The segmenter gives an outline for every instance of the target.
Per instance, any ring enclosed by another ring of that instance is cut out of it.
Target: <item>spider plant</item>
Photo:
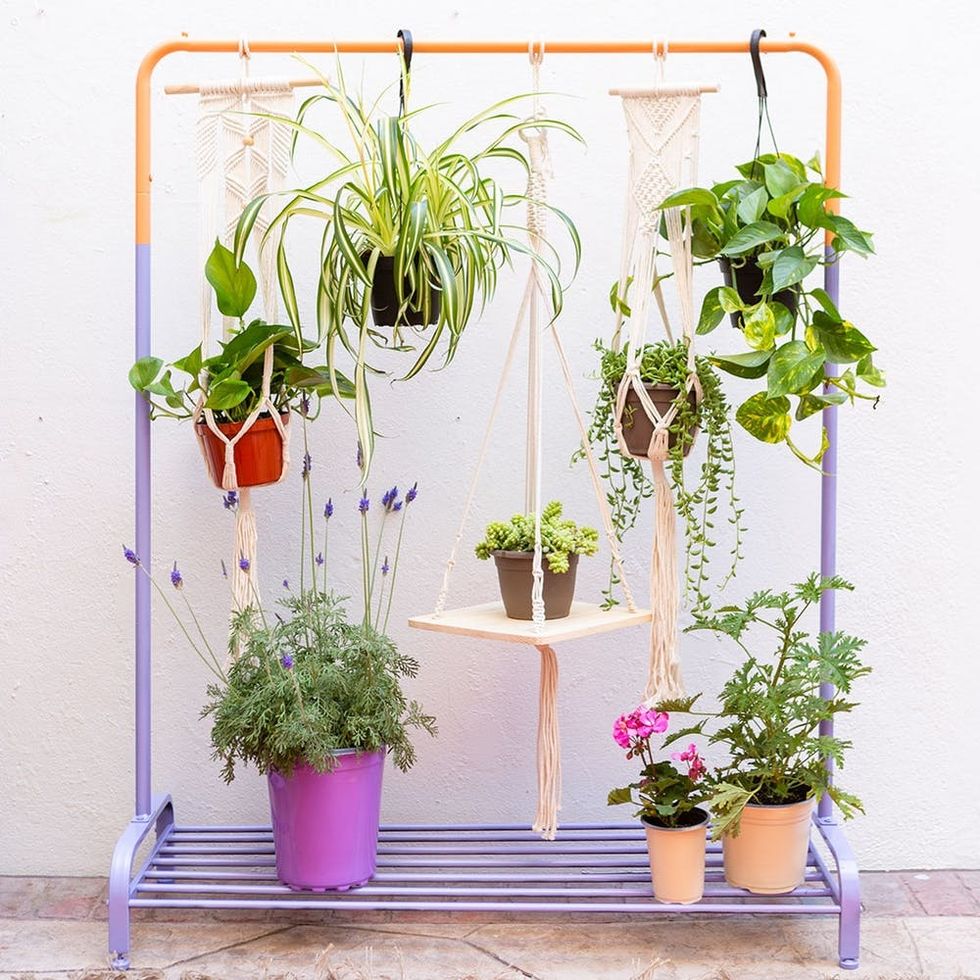
[[[507,97],[469,118],[433,147],[424,147],[411,128],[419,114],[432,106],[391,117],[380,109],[384,93],[371,103],[349,93],[339,67],[336,85],[314,68],[324,88],[303,102],[295,119],[271,116],[293,131],[293,153],[301,136],[325,150],[332,168],[309,186],[286,192],[286,201],[262,234],[262,247],[278,237],[278,279],[287,313],[299,331],[299,313],[286,240],[294,219],[313,220],[321,225],[315,307],[318,341],[325,344],[331,372],[340,354],[353,359],[355,418],[363,459],[362,478],[366,479],[375,442],[367,375],[389,373],[369,362],[373,349],[405,354],[411,363],[400,379],[415,377],[441,347],[443,365],[451,362],[467,324],[494,294],[499,269],[521,253],[537,264],[549,282],[553,317],[563,305],[559,253],[546,241],[542,257],[526,244],[527,227],[508,216],[514,207],[528,201],[526,194],[506,190],[499,180],[485,172],[486,164],[516,165],[522,181],[529,170],[528,158],[516,139],[527,126],[557,130],[581,141],[578,132],[560,120],[537,116],[531,121],[511,110],[530,95]],[[382,260],[390,260],[398,309],[393,328],[384,328],[371,321],[371,301]],[[310,122],[311,109],[324,104],[338,110],[349,140],[346,146],[338,145]],[[235,253],[241,258],[268,194],[248,203],[236,228]],[[578,267],[580,240],[571,219],[559,209],[546,205],[569,233]],[[463,151],[461,141],[486,136],[474,151]]]

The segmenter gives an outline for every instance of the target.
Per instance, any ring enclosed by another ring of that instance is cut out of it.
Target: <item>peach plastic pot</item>
[[[699,901],[703,895],[705,872],[706,833],[708,818],[707,813],[699,808],[693,811],[702,817],[699,823],[691,826],[674,828],[662,827],[643,819],[646,836],[655,898],[661,902],[673,904],[691,904]]]
[[[234,449],[238,488],[260,486],[277,482],[282,474],[282,440],[271,416],[265,415],[259,417],[236,444]],[[221,489],[225,462],[225,443],[216,436],[203,421],[198,424],[198,433],[204,447],[209,475],[215,486]],[[239,422],[233,423],[216,423],[220,431],[230,440],[238,433],[244,423]],[[280,415],[283,425],[288,425],[289,413]]]
[[[728,883],[756,894],[781,894],[790,892],[804,882],[811,819],[815,801],[813,797],[798,803],[772,806],[747,805],[742,813],[739,836],[726,835],[723,839],[723,853],[725,876]]]
[[[623,438],[631,456],[635,458],[646,459],[653,432],[653,424],[647,415],[636,391],[631,386],[627,392],[622,419]],[[644,387],[648,395],[660,414],[665,415],[679,394],[679,389],[670,385],[659,383],[653,384],[645,383]],[[693,389],[688,395],[687,400],[692,410],[697,410],[697,397]],[[692,433],[692,439],[685,448],[684,455],[688,455],[699,430],[695,427]],[[668,447],[673,448],[677,442],[677,432],[670,432],[668,438]]]

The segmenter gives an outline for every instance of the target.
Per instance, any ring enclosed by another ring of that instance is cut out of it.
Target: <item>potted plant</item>
[[[782,594],[767,590],[754,593],[742,606],[730,606],[696,622],[688,630],[708,630],[732,638],[747,655],[722,688],[718,717],[722,726],[709,741],[726,745],[731,761],[713,777],[709,803],[713,816],[713,839],[722,838],[726,879],[731,884],[762,895],[790,892],[803,882],[809,839],[809,829],[815,800],[827,792],[847,819],[864,808],[858,799],[832,783],[824,761],[828,756],[841,768],[850,741],[820,733],[821,724],[856,707],[848,698],[854,681],[871,672],[858,658],[866,641],[840,632],[825,632],[812,639],[801,626],[806,613],[828,590],[853,589],[842,577],[822,578],[815,574]],[[763,659],[748,651],[747,632],[756,625],[777,635],[773,654]],[[836,692],[829,700],[820,694],[822,683],[832,683]],[[690,731],[701,731],[703,720]]]
[[[669,714],[641,704],[633,711],[618,717],[613,728],[613,736],[618,745],[625,750],[627,759],[637,759],[641,765],[640,780],[609,792],[608,805],[633,804],[644,826],[647,841],[654,895],[660,901],[673,904],[689,904],[699,901],[703,895],[708,814],[703,807],[709,794],[705,778],[707,771],[695,744],[691,743],[683,751],[672,754],[671,759],[655,761],[651,741],[652,735],[666,732],[669,724]],[[664,747],[684,736],[682,731],[664,740]],[[682,771],[675,763],[680,763],[686,771]]]
[[[686,541],[685,583],[696,610],[709,608],[709,552],[714,539],[713,526],[722,495],[735,535],[729,579],[741,555],[742,511],[734,488],[735,468],[729,402],[709,358],[696,356],[695,365],[701,392],[700,400],[687,390],[688,350],[685,343],[664,341],[646,345],[640,360],[640,374],[647,391],[663,414],[674,404],[677,412],[669,425],[669,471],[677,512],[685,523]],[[642,500],[653,494],[653,486],[639,461],[646,458],[653,426],[631,388],[620,422],[629,453],[623,454],[616,433],[617,393],[627,365],[627,350],[610,350],[600,340],[594,345],[600,356],[600,385],[592,413],[588,436],[603,467],[603,477],[609,487],[609,500],[613,525],[620,540],[636,522]],[[700,431],[703,435],[705,454],[696,483],[686,478],[684,461]],[[605,602],[612,605],[614,580],[612,571]]]
[[[233,617],[227,667],[217,658],[188,602],[183,576],[175,564],[170,576],[172,594],[150,579],[197,654],[214,676],[203,715],[212,717],[211,744],[227,783],[234,779],[239,764],[251,764],[267,777],[278,877],[289,887],[299,889],[346,889],[366,882],[375,871],[384,758],[389,754],[398,768],[406,771],[416,759],[409,733],[412,728],[435,734],[435,720],[404,695],[401,682],[417,675],[418,661],[398,650],[386,631],[408,507],[418,494],[415,485],[402,497],[395,487],[383,495],[376,538],[368,530],[371,502],[365,495],[359,502],[364,612],[359,622],[348,618],[344,599],[327,588],[327,530],[335,512],[332,500],[324,508],[324,549],[309,559],[321,579],[294,593],[286,580],[278,609],[267,613],[259,599]],[[386,526],[400,513],[394,558],[382,557]],[[149,574],[133,551],[123,548],[127,561]],[[243,570],[249,571],[248,559],[240,558]]]
[[[574,594],[578,557],[594,555],[598,548],[598,533],[595,528],[576,525],[572,520],[562,518],[563,507],[559,501],[551,501],[542,509],[540,522],[545,619],[560,619],[569,615]],[[484,538],[474,547],[477,557],[484,560],[494,557],[504,608],[509,619],[532,620],[533,557],[535,548],[535,514],[516,514],[507,522],[492,522],[487,526]]]
[[[305,340],[290,326],[269,324],[260,319],[245,320],[256,293],[255,277],[246,262],[235,262],[232,252],[216,241],[204,271],[215,293],[219,312],[238,321],[214,355],[204,358],[201,345],[171,364],[151,355],[137,360],[128,374],[131,385],[149,400],[151,417],[183,419],[192,418],[204,383],[207,389],[203,405],[214,413],[215,424],[228,440],[236,436],[256,409],[264,410],[234,445],[237,487],[241,488],[273,483],[281,478],[283,464],[283,440],[270,413],[263,406],[263,373],[266,350],[274,344],[270,399],[284,426],[289,424],[291,407],[306,407],[311,394],[321,397],[336,390],[341,397],[352,397],[350,381],[325,366],[314,368],[303,365],[303,356],[317,346]],[[201,418],[196,427],[211,480],[222,489],[226,445]]]
[[[877,402],[879,395],[859,390],[860,382],[877,389],[885,385],[884,374],[873,365],[874,344],[839,311],[823,288],[806,289],[805,280],[817,267],[838,261],[843,252],[852,252],[865,257],[874,252],[871,234],[857,228],[852,221],[828,209],[829,202],[846,195],[824,184],[818,158],[806,162],[786,153],[762,155],[737,167],[740,177],[706,188],[687,188],[669,196],[661,205],[689,207],[693,254],[702,261],[720,261],[725,284],[709,290],[703,301],[697,332],[704,335],[714,330],[727,313],[742,332],[747,350],[713,356],[714,365],[738,377],[765,381],[765,388],[749,397],[736,411],[736,420],[755,437],[769,443],[785,442],[798,458],[817,467],[826,445],[810,456],[804,453],[789,436],[793,420],[802,421],[829,405],[864,399]],[[824,255],[824,240],[829,235],[831,257]]]
[[[491,171],[497,163],[516,164],[519,177],[525,177],[529,163],[517,135],[528,121],[510,111],[527,95],[498,101],[453,129],[442,139],[423,145],[414,129],[423,109],[391,116],[381,111],[382,99],[367,100],[347,91],[339,65],[336,85],[317,71],[325,90],[305,100],[295,119],[279,118],[280,122],[329,153],[331,169],[309,186],[286,192],[287,200],[270,223],[262,241],[281,235],[278,266],[280,286],[293,323],[300,321],[285,237],[296,221],[314,220],[318,223],[316,267],[320,270],[316,296],[318,335],[331,352],[342,348],[352,357],[357,429],[364,456],[364,479],[369,471],[375,441],[366,375],[390,372],[394,357],[386,356],[383,368],[370,363],[372,348],[409,356],[404,380],[418,374],[444,341],[444,363],[451,361],[473,313],[494,295],[499,269],[519,254],[530,255],[550,281],[553,312],[557,315],[563,300],[557,261],[544,261],[526,245],[526,229],[511,210],[526,203],[526,195],[508,190]],[[342,146],[312,124],[314,109],[321,105],[337,107],[350,143]],[[241,258],[258,214],[270,195],[258,197],[244,209],[236,233],[236,256]],[[535,118],[534,126],[556,129],[582,139],[568,124],[550,118]],[[578,237],[570,220],[562,212],[549,208],[569,230],[578,258]],[[475,149],[461,145],[486,131],[490,137]]]

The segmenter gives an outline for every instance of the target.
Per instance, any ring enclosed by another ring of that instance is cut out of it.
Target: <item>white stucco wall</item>
[[[386,37],[405,24],[420,37],[742,37],[760,23],[776,38],[794,30],[838,56],[845,84],[844,181],[849,215],[876,232],[877,259],[845,261],[842,292],[846,310],[879,344],[890,384],[879,408],[842,413],[839,567],[860,589],[839,599],[840,626],[868,638],[873,675],[857,692],[864,705],[842,726],[854,742],[845,783],[864,798],[868,813],[850,828],[861,863],[871,868],[980,866],[975,608],[979,576],[972,355],[976,347],[976,262],[972,230],[980,204],[976,168],[980,146],[971,105],[979,14],[971,2],[674,4],[567,2],[423,3],[369,4],[241,1],[234,4],[5,0],[0,5],[0,245],[2,257],[0,393],[0,874],[101,874],[132,805],[132,589],[118,546],[132,540],[132,397],[124,378],[131,359],[133,78],[143,52],[184,29],[195,35]],[[373,388],[383,439],[371,488],[420,480],[398,600],[395,637],[423,661],[413,692],[440,718],[439,739],[421,742],[417,769],[387,779],[384,815],[401,820],[526,820],[533,814],[536,656],[525,649],[412,633],[401,622],[433,603],[518,296],[519,279],[507,277],[482,323],[472,325],[451,368],[408,384]],[[554,199],[572,213],[583,234],[586,257],[562,322],[584,403],[592,396],[590,341],[610,328],[606,295],[617,263],[625,157],[624,125],[608,85],[652,77],[648,59],[546,58],[544,85],[575,97],[547,100],[585,133],[588,150],[556,142]],[[192,165],[194,98],[165,99],[162,85],[238,72],[233,58],[168,58],[154,81],[154,350],[166,356],[190,347],[197,332],[197,210]],[[173,793],[181,822],[265,820],[264,785],[251,773],[225,788],[209,755],[207,726],[197,718],[206,676],[162,612],[154,620],[154,788]],[[628,772],[608,734],[611,721],[642,689],[646,658],[643,631],[569,644],[560,650],[566,820],[603,818],[605,792]],[[749,530],[746,560],[729,595],[796,580],[816,566],[818,534],[817,479],[789,456],[738,433],[738,471]],[[208,487],[188,428],[158,424],[155,435],[155,550],[159,567],[179,556],[192,595],[218,638],[225,604],[216,562],[228,545],[232,522]],[[705,98],[701,174],[718,179],[752,151],[754,95],[748,58],[674,58],[669,74],[721,81],[723,93]],[[446,101],[442,121],[530,85],[525,60],[417,56],[415,104]],[[773,115],[782,147],[806,155],[822,142],[822,76],[816,64],[796,56],[766,59]],[[267,591],[292,569],[298,549],[299,476],[258,494]],[[312,433],[318,497],[332,493],[353,529],[353,436],[346,418],[331,407]],[[562,496],[578,519],[595,519],[584,470],[567,468],[575,434],[557,383],[548,390],[547,492]],[[520,506],[520,398],[503,418],[472,528]],[[683,639],[688,687],[714,690],[735,659],[731,650],[708,639]],[[492,568],[468,559],[456,569],[455,596],[472,603],[495,593]],[[630,562],[642,593],[649,514],[629,543]],[[393,77],[394,61],[367,59],[368,86]],[[583,569],[582,590],[598,589],[605,567],[598,559]],[[253,72],[296,73],[283,59],[259,57]],[[334,557],[355,553],[337,520]],[[356,575],[335,564],[335,578],[356,587]]]

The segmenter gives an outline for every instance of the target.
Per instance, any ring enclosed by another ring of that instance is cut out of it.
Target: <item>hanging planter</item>
[[[375,874],[385,751],[363,752],[349,749],[335,751],[335,767],[323,773],[304,763],[296,766],[289,776],[272,770],[267,775],[277,873],[281,882],[291,888],[319,891],[330,889],[344,890],[364,884]]]
[[[278,482],[283,475],[284,459],[284,441],[272,417],[267,413],[262,413],[235,443],[233,448],[237,488],[261,486]],[[226,456],[226,444],[202,420],[196,423],[196,433],[202,444],[209,476],[216,487],[222,490]],[[244,426],[245,422],[217,422],[216,426],[227,440],[234,440]],[[280,419],[284,427],[289,424],[289,413],[281,413]]]
[[[764,271],[755,261],[750,259],[735,263],[723,256],[718,260],[725,285],[736,291],[742,304],[747,308],[757,305],[763,295]],[[795,318],[798,308],[798,288],[787,288],[772,294],[771,301],[782,304]],[[744,329],[744,324],[741,312],[731,312],[730,317],[732,326],[738,329]]]
[[[375,265],[371,289],[371,306],[374,323],[378,327],[417,326],[432,326],[438,322],[441,310],[441,290],[433,289],[427,281],[422,282],[417,290],[413,290],[407,279],[403,279],[400,289],[396,283],[394,258],[389,256],[379,256]],[[361,257],[367,266],[370,254]]]
[[[541,512],[540,535],[543,577],[542,582],[545,619],[560,619],[569,615],[574,595],[578,555],[594,555],[598,547],[598,533],[596,529],[577,525],[572,521],[561,517],[563,508],[559,501],[550,501]],[[513,515],[509,523],[493,522],[487,526],[484,539],[475,546],[476,556],[484,560],[494,556],[502,600],[508,618],[530,621],[533,617],[532,596],[535,541],[535,516],[531,514]]]
[[[624,409],[620,417],[623,436],[631,456],[637,459],[646,459],[654,430],[654,424],[647,414],[637,392],[631,388],[627,393]],[[684,457],[688,455],[699,431],[697,394],[693,390],[687,393],[686,402],[688,407],[681,422],[670,429],[668,437],[668,449],[674,450],[676,446]],[[644,382],[644,388],[660,415],[665,416],[675,402],[682,401],[681,389],[670,384],[657,382]]]

